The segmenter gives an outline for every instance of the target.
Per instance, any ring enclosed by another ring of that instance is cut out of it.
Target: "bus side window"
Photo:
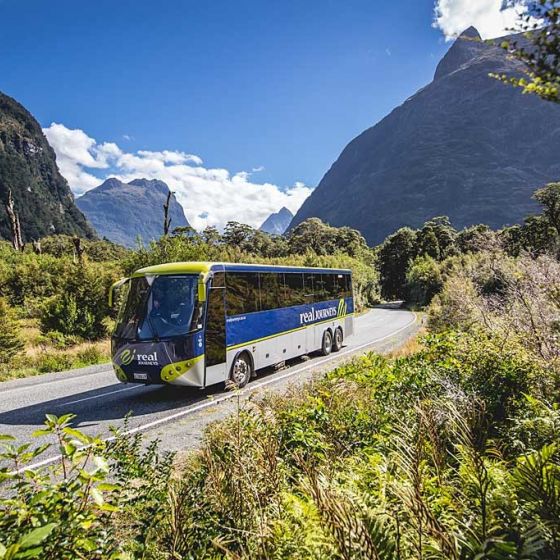
[[[226,284],[227,282],[227,312],[228,316],[237,315],[259,311],[260,307],[259,296],[259,286],[257,273],[231,272],[227,274]]]
[[[212,278],[212,286],[213,288],[220,287],[225,287],[225,273],[223,272],[214,272]]]
[[[304,293],[305,303],[308,304],[315,302],[314,279],[315,275],[311,273],[305,273],[304,276]]]
[[[305,296],[306,292],[304,286],[304,278],[302,273],[285,273],[284,276],[285,298],[284,303],[285,306],[292,306],[301,305],[306,302]]]
[[[283,281],[282,274],[271,272],[273,273],[265,272],[259,274],[260,278],[261,308],[263,310],[269,310],[286,306],[283,300]]]
[[[327,287],[328,279],[328,275],[324,274],[316,274],[314,280],[315,302],[320,302],[331,299]]]
[[[352,278],[350,274],[346,274],[345,277],[345,291],[344,293],[346,298],[353,297],[352,282]]]
[[[324,281],[325,298],[329,300],[339,299],[342,295],[342,290],[339,285],[338,280],[338,274],[323,274],[322,277]],[[342,282],[343,280],[342,275],[340,275]]]
[[[334,279],[335,281],[335,286],[336,298],[343,298],[347,297],[347,284],[348,274],[336,274]]]
[[[217,288],[213,288],[209,290],[207,305],[206,344],[206,366],[216,365],[225,362],[226,356],[225,343],[226,345],[225,323],[224,289]]]

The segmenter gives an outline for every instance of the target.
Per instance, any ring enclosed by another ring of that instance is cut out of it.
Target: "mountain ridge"
[[[455,42],[437,66],[433,81],[419,90],[377,123],[360,134],[347,145],[293,219],[290,228],[310,217],[317,217],[335,226],[348,226],[359,229],[370,243],[378,243],[401,226],[417,227],[433,216],[448,215],[458,228],[482,222],[496,228],[518,222],[538,208],[531,196],[535,189],[560,177],[560,162],[556,156],[560,138],[560,107],[527,95],[490,77],[489,73],[520,73],[523,69],[521,63],[509,59],[499,47],[465,37]]]
[[[82,210],[101,236],[127,247],[134,247],[139,236],[144,243],[159,238],[163,233],[164,212],[163,207],[170,189],[164,181],[136,178],[126,184],[115,177],[107,179],[99,186],[86,192],[83,196],[76,200],[78,207]],[[189,227],[189,223],[180,204],[173,193],[170,200],[169,215],[171,219],[171,230],[177,227]]]

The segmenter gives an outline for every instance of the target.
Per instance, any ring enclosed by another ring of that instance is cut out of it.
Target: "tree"
[[[17,355],[23,350],[24,345],[21,336],[21,332],[13,310],[4,298],[0,298],[0,364],[7,364]]]
[[[256,231],[252,226],[234,221],[230,221],[225,225],[223,236],[222,235],[223,240],[227,245],[241,249],[248,246],[250,247],[250,243],[255,235]]]
[[[333,227],[323,222],[318,218],[311,218],[302,222],[290,231],[288,238],[288,243],[290,251],[295,254],[304,254],[310,250],[314,252],[318,255],[331,255],[342,252],[353,257],[363,256],[370,250],[364,238],[359,231],[348,227],[343,227],[339,228]]]
[[[538,202],[542,204],[544,208],[543,213],[548,220],[550,225],[554,227],[558,235],[560,235],[560,183],[550,183],[538,190],[534,193],[534,197]]]
[[[221,236],[218,230],[215,226],[207,226],[200,234],[203,241],[209,245],[214,246],[218,245],[221,240]]]
[[[163,235],[165,236],[169,235],[171,222],[171,217],[169,216],[170,204],[172,193],[170,190],[167,194],[166,201],[163,206],[164,214],[163,231]]]
[[[492,244],[495,238],[494,232],[486,224],[478,224],[465,228],[457,234],[456,243],[458,251],[463,254],[470,253],[477,253],[488,249]]]
[[[497,78],[516,87],[521,88],[524,93],[536,94],[542,98],[560,104],[560,0],[534,0],[521,18],[521,28],[525,36],[525,40],[504,41],[501,46],[511,56],[524,63],[527,68],[524,76],[492,75]]]
[[[19,214],[15,209],[14,201],[11,189],[9,188],[7,202],[5,202],[4,206],[9,219],[12,242],[13,248],[17,251],[23,251],[25,246],[22,236]]]
[[[417,253],[420,255],[427,255],[432,257],[437,260],[441,260],[456,253],[456,244],[457,232],[453,227],[447,216],[439,216],[427,221],[422,228],[417,234]]]
[[[412,260],[416,255],[416,232],[408,227],[404,227],[388,237],[381,246],[378,252],[378,264],[381,280],[381,286],[382,296],[387,299],[404,299],[406,296],[406,276],[410,264]]]
[[[429,256],[420,256],[413,261],[406,276],[407,301],[417,306],[424,306],[430,303],[433,297],[441,290],[443,283],[440,267],[435,259]]]

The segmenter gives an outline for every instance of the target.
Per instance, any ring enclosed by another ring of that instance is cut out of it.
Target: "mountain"
[[[294,216],[290,210],[284,207],[276,213],[271,214],[263,223],[259,229],[264,232],[272,234],[282,235],[288,227]]]
[[[516,89],[489,77],[489,73],[519,74],[523,68],[520,62],[508,58],[501,48],[482,42],[475,28],[469,28],[453,45],[438,65],[433,81],[403,103],[380,122],[351,141],[295,216],[290,228],[309,217],[318,217],[334,226],[346,225],[359,229],[370,243],[378,243],[401,226],[417,227],[433,216],[448,215],[457,228],[484,222],[494,228],[521,221],[523,217],[536,210],[536,204],[531,198],[533,191],[548,182],[560,179],[560,106],[531,95],[523,95]]]
[[[145,242],[160,238],[163,233],[164,212],[163,208],[169,191],[167,184],[158,180],[136,179],[128,183],[124,183],[115,178],[110,178],[99,186],[87,192],[75,201],[78,206],[97,230],[98,234],[114,242],[129,247],[135,246],[138,236]],[[182,207],[172,194],[169,214],[171,221],[170,229],[189,226]]]
[[[8,190],[12,191],[15,209],[19,215],[21,225],[23,240],[28,241],[55,233],[61,233],[93,238],[95,233],[75,204],[73,195],[67,183],[57,168],[55,153],[48,143],[38,122],[22,105],[7,95],[0,93],[0,238],[10,239],[11,235],[8,218],[4,205],[8,197]]]

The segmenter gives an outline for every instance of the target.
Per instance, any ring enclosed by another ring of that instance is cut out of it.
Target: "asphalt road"
[[[77,414],[74,425],[88,434],[110,436],[110,426],[121,426],[125,415],[132,413],[128,429],[132,432],[144,432],[149,439],[160,438],[162,449],[179,451],[195,447],[200,440],[205,427],[210,423],[228,415],[239,405],[239,397],[234,393],[225,391],[221,386],[204,390],[167,386],[149,386],[118,383],[110,366],[106,365],[73,372],[57,373],[0,383],[0,434],[10,434],[22,442],[31,440],[31,434],[42,425],[47,413],[59,416],[68,413]],[[345,345],[341,351],[328,357],[312,356],[308,359],[294,360],[281,370],[265,370],[241,392],[241,400],[266,390],[285,391],[290,385],[303,383],[309,378],[333,367],[353,355],[372,350],[382,352],[397,348],[419,328],[414,313],[396,308],[376,308],[356,318],[355,334]],[[42,458],[45,463],[57,457],[54,445]]]

